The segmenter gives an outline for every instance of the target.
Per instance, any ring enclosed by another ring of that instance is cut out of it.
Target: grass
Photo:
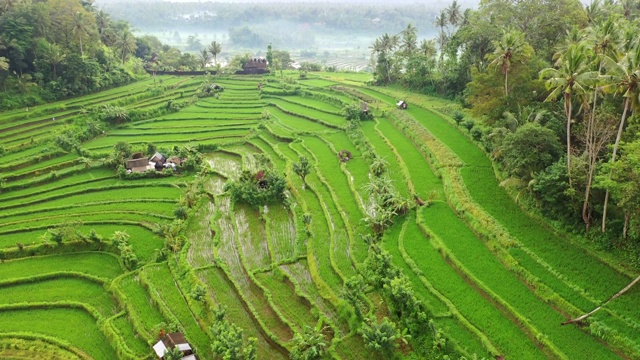
[[[258,341],[258,355],[260,358],[287,359],[272,344],[260,329],[260,326],[247,309],[243,305],[243,300],[237,295],[235,290],[231,284],[227,281],[225,276],[220,269],[212,268],[197,270],[198,276],[208,287],[209,295],[217,305],[224,307],[228,320],[241,327],[247,337],[255,337]]]
[[[291,283],[287,284],[286,278],[278,273],[271,272],[257,273],[256,276],[258,280],[270,293],[272,302],[279,308],[279,310],[288,321],[290,323],[294,324],[296,332],[302,332],[305,326],[314,327],[318,320],[317,315],[313,315],[316,311],[308,301],[301,297],[297,296]]]
[[[139,320],[144,329],[151,338],[146,340],[155,340],[156,331],[159,331],[158,326],[163,323],[167,324],[167,321],[158,309],[153,303],[147,291],[141,283],[137,274],[130,274],[119,279],[114,284],[126,297],[128,310],[131,316]]]
[[[263,268],[268,268],[271,262],[269,253],[268,244],[266,240],[266,231],[264,222],[260,219],[261,215],[259,210],[251,208],[247,206],[241,206],[237,205],[235,208],[235,221],[240,248],[238,249],[244,256],[247,267],[247,271],[251,271]]]
[[[172,274],[166,264],[160,264],[159,266],[147,267],[140,274],[154,287],[148,291],[152,293],[151,297],[155,299],[161,303],[160,307],[163,307],[176,318],[183,328],[185,336],[188,340],[192,347],[200,351],[204,354],[210,354],[210,338],[200,326],[195,315],[191,311],[183,295],[177,286]]]
[[[358,104],[352,92],[361,89],[375,113],[392,109],[397,98],[409,99],[410,107],[400,119],[395,110],[360,125],[365,139],[388,163],[388,173],[399,193],[410,200],[414,194],[431,204],[396,220],[384,236],[384,245],[433,316],[435,326],[446,333],[452,346],[466,357],[502,355],[517,359],[580,358],[585,352],[598,359],[616,358],[610,347],[579,328],[557,326],[566,316],[540,298],[545,295],[514,272],[508,256],[572,305],[584,311],[625,285],[629,279],[585,250],[568,245],[568,237],[554,233],[523,213],[497,184],[489,158],[446,119],[414,104],[443,108],[449,103],[395,90],[363,87],[371,74],[314,73],[299,83],[310,97],[260,95],[256,84],[264,78],[215,78],[226,90],[217,98],[204,98],[180,111],[121,125],[82,145],[96,157],[109,153],[117,140],[129,141],[138,152],[148,141],[167,148],[182,144],[219,144],[224,150],[204,155],[214,174],[204,182],[210,197],[202,200],[187,222],[187,249],[164,263],[152,264],[164,241],[149,230],[157,223],[170,220],[182,190],[174,186],[194,179],[185,177],[125,181],[116,179],[112,170],[100,168],[82,169],[75,153],[64,153],[48,142],[54,130],[83,116],[80,111],[110,103],[139,111],[159,110],[171,99],[189,99],[203,80],[199,78],[160,77],[76,99],[0,114],[0,139],[12,149],[3,157],[2,174],[9,180],[0,195],[0,248],[16,249],[16,243],[38,244],[47,227],[78,219],[77,230],[86,235],[92,228],[105,238],[124,229],[144,269],[124,274],[116,255],[97,252],[31,257],[1,262],[0,280],[74,271],[99,277],[99,282],[65,275],[55,279],[2,286],[0,305],[21,302],[78,301],[94,308],[118,334],[116,341],[140,358],[151,355],[148,343],[155,339],[161,323],[177,322],[204,359],[212,357],[207,329],[212,313],[188,296],[196,279],[205,285],[209,303],[226,308],[228,320],[244,328],[245,336],[257,337],[259,358],[287,359],[286,345],[294,333],[321,320],[333,329],[332,357],[338,359],[381,359],[367,348],[339,302],[344,280],[358,273],[368,249],[359,236],[369,231],[361,221],[369,176],[369,162],[343,129],[348,123],[330,97],[347,103]],[[49,313],[56,328],[41,333],[76,346],[98,360],[119,358],[94,319],[80,309],[56,308],[0,311],[0,332],[40,331]],[[265,155],[276,170],[286,173],[291,205],[254,208],[232,203],[222,191],[222,183],[258,166],[255,154]],[[623,352],[637,345],[640,325],[633,296],[624,296],[593,318],[610,330],[606,335],[629,341]],[[486,212],[517,245],[505,250],[500,243],[477,236],[467,225],[479,232],[473,216]],[[458,171],[470,195],[458,186],[453,189],[471,214],[456,213],[446,202],[445,191]],[[291,169],[301,154],[308,157],[315,167],[304,183]],[[387,314],[378,294],[371,295],[375,315]],[[336,154],[344,148],[354,155],[347,163],[339,163]],[[270,78],[266,92],[280,91],[278,78]],[[434,173],[427,160],[449,166]],[[311,215],[308,233],[302,216]],[[260,120],[264,110],[271,114],[271,120]],[[61,176],[53,181],[48,173],[53,170]]]
[[[4,337],[4,333],[3,336],[0,340],[0,358],[8,360],[30,359],[35,360],[61,359],[76,360],[80,359],[77,354],[74,353],[55,344],[51,344],[43,340],[27,339],[23,339],[18,336],[12,337],[10,336]]]
[[[14,277],[17,273],[21,277],[27,277],[38,275],[64,271],[71,271],[80,272],[99,277],[108,279],[112,279],[123,273],[117,258],[112,254],[96,252],[87,252],[85,253],[76,253],[44,256],[16,259],[17,260],[4,261],[0,267],[0,279],[8,279]]]
[[[153,351],[149,343],[148,343],[138,335],[127,318],[125,312],[121,316],[115,317],[112,321],[113,329],[123,341],[127,348],[130,350],[140,358],[149,357]]]
[[[0,305],[25,302],[29,303],[48,302],[74,301],[86,304],[96,309],[100,314],[106,318],[116,314],[117,310],[117,305],[109,293],[105,291],[104,285],[84,279],[70,277],[60,277],[55,279],[11,285],[2,287],[0,291]]]
[[[100,332],[94,318],[86,312],[78,309],[53,308],[51,309],[35,309],[4,311],[0,312],[0,333],[11,332],[29,332],[53,337],[72,345],[97,360],[111,360],[119,358],[105,336]]]

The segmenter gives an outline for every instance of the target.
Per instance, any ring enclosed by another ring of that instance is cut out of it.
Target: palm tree
[[[221,44],[216,41],[212,41],[208,48],[209,53],[210,52],[214,59],[214,62],[217,66],[217,55],[221,53]]]
[[[461,8],[457,1],[458,0],[453,0],[452,4],[447,8],[446,9],[446,19],[451,26],[456,27],[462,20],[462,15]]]
[[[447,26],[448,22],[448,18],[447,14],[446,9],[443,9],[436,17],[433,24],[436,27],[440,28],[440,33],[444,33],[444,30]]]
[[[619,63],[608,55],[603,58],[604,66],[607,71],[603,78],[606,84],[604,90],[612,90],[617,94],[623,93],[624,102],[624,106],[613,149],[611,163],[615,163],[618,149],[628,113],[640,109],[640,46],[636,46],[632,51],[627,53]],[[606,231],[606,219],[609,195],[608,188],[605,195],[602,224],[602,231]]]
[[[83,43],[82,38],[88,33],[89,29],[86,21],[84,12],[77,11],[73,14],[72,23],[72,32],[76,37],[78,39],[80,47],[81,57],[84,57],[83,48]]]
[[[617,22],[612,18],[608,18],[605,22],[595,27],[590,27],[586,29],[586,34],[585,39],[592,48],[598,65],[598,76],[601,75],[604,62],[602,60],[604,56],[615,57],[620,41],[620,33],[617,26]],[[593,90],[593,96],[591,108],[591,113],[587,122],[586,134],[586,140],[588,160],[588,169],[585,190],[585,198],[583,204],[582,216],[587,230],[589,229],[590,221],[589,203],[590,193],[600,148],[596,139],[597,134],[595,129],[596,113],[599,89],[596,85]]]
[[[211,60],[211,56],[209,55],[209,51],[206,49],[201,49],[199,56],[200,64],[202,69],[205,69],[210,61]]]
[[[60,46],[56,44],[47,42],[45,45],[43,54],[42,55],[45,61],[51,64],[53,72],[53,79],[57,79],[57,65],[61,64],[66,58],[66,54],[65,54]]]
[[[96,13],[96,23],[98,30],[98,32],[101,36],[107,28],[108,28],[111,21],[109,14],[102,10],[101,10]]]
[[[586,102],[586,95],[588,91],[587,83],[597,78],[597,73],[588,71],[587,50],[584,43],[580,43],[575,45],[570,45],[567,51],[559,61],[561,66],[557,69],[553,68],[546,68],[540,71],[540,78],[547,78],[546,85],[547,89],[553,89],[545,101],[556,100],[562,93],[564,100],[564,108],[567,121],[566,133],[567,139],[567,170],[570,188],[572,184],[571,173],[571,127],[573,108],[573,99],[574,95],[581,97],[583,102]]]
[[[517,61],[523,62],[533,55],[533,48],[525,41],[523,32],[509,30],[511,31],[504,31],[500,41],[494,41],[493,44],[495,49],[492,54],[487,54],[487,58],[490,62],[490,65],[500,65],[502,73],[505,78],[505,96],[508,96],[508,75],[511,69],[511,64]]]
[[[401,49],[405,56],[409,57],[417,48],[417,29],[412,24],[408,24],[406,28],[401,32],[402,36],[402,40]]]
[[[136,50],[137,46],[135,37],[127,27],[119,33],[115,43],[116,48],[120,50],[121,54],[122,64],[124,64],[126,60],[126,56],[130,53],[132,53]]]
[[[0,70],[7,71],[9,67],[9,61],[4,57],[0,57]]]
[[[420,53],[425,56],[428,60],[434,58],[437,53],[436,44],[434,39],[430,39],[430,40],[423,39],[419,47]]]

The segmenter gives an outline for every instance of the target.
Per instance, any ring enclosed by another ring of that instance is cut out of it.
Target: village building
[[[170,350],[175,348],[179,349],[183,356],[180,360],[197,360],[192,348],[186,340],[183,334],[178,332],[166,334],[160,341],[153,345],[153,349],[158,359],[164,360],[166,353]]]
[[[262,58],[252,58],[248,60],[243,69],[245,74],[263,74],[267,72],[267,67],[268,63],[266,59]]]
[[[155,167],[151,166],[147,158],[141,153],[134,153],[131,159],[126,160],[126,169],[132,172],[144,172]]]

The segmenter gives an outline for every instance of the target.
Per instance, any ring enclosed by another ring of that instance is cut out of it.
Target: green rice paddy
[[[167,101],[185,101],[197,92],[203,77],[158,77],[83,97],[0,114],[0,141],[7,151],[1,158],[0,177],[0,356],[54,356],[101,359],[154,359],[151,347],[161,331],[173,327],[183,332],[201,359],[214,359],[210,345],[214,308],[224,307],[227,320],[243,328],[244,338],[256,337],[259,359],[288,359],[294,336],[308,327],[323,326],[328,344],[327,359],[383,359],[382,355],[367,347],[352,318],[353,309],[342,300],[344,282],[362,272],[368,248],[361,236],[372,233],[365,221],[371,160],[363,145],[385,160],[390,183],[411,206],[407,214],[395,216],[381,242],[428,311],[431,327],[444,334],[451,350],[468,359],[502,355],[509,359],[640,359],[640,321],[634,289],[594,316],[590,327],[559,326],[568,316],[590,309],[628,283],[631,276],[577,244],[572,237],[552,230],[519,208],[499,185],[488,157],[449,120],[435,111],[444,101],[397,90],[365,86],[369,74],[309,74],[296,94],[286,95],[281,77],[223,77],[214,80],[226,89],[215,97],[202,98],[176,112],[165,112]],[[150,142],[165,152],[176,146],[218,145],[219,150],[203,153],[208,172],[124,181],[101,163],[119,141],[129,142],[134,151],[145,151]],[[232,203],[222,184],[228,179],[235,180],[246,170],[255,172],[269,166],[286,176],[288,203],[256,207]],[[74,152],[63,151],[52,141],[57,133],[84,119],[106,102],[149,116],[106,129],[105,133],[81,144],[89,164]],[[181,251],[161,253],[166,240],[153,230],[171,221],[189,183],[199,179],[204,190],[188,212]],[[360,123],[361,138],[354,140],[339,103],[361,106],[357,93],[369,101],[376,120]],[[127,269],[109,238],[117,231],[125,231],[139,263],[136,269]],[[373,316],[389,316],[389,308],[378,291],[368,289],[364,308]],[[78,238],[59,244],[45,240],[48,230],[72,228]],[[292,169],[301,156],[307,156],[313,168],[303,181]],[[397,98],[409,99],[409,111],[392,110]],[[411,360],[413,355],[409,343],[397,356]],[[344,163],[337,156],[344,149],[353,157]],[[96,232],[103,241],[90,240],[88,234]],[[266,83],[264,94],[257,89],[258,82]],[[416,199],[429,204],[417,207]]]

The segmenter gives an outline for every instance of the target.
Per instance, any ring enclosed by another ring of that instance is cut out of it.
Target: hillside
[[[0,244],[2,291],[0,295],[0,339],[9,346],[0,349],[0,358],[21,352],[49,359],[55,353],[80,359],[153,359],[152,347],[161,331],[180,330],[203,360],[231,351],[241,358],[279,359],[298,358],[317,349],[321,358],[350,359],[421,358],[433,359],[503,356],[507,359],[582,358],[586,352],[596,359],[640,358],[635,288],[580,325],[561,326],[560,322],[589,310],[626,285],[635,275],[578,244],[574,237],[557,232],[518,207],[498,183],[490,160],[448,115],[458,108],[453,103],[384,87],[367,86],[370,75],[332,73],[297,79],[290,73],[285,77],[155,77],[96,94],[0,114],[0,136],[3,140]],[[156,152],[188,159],[178,170],[127,175],[123,165],[137,151],[149,157]],[[408,100],[409,109],[400,111],[394,106],[398,99]],[[207,92],[214,84],[224,91]]]

